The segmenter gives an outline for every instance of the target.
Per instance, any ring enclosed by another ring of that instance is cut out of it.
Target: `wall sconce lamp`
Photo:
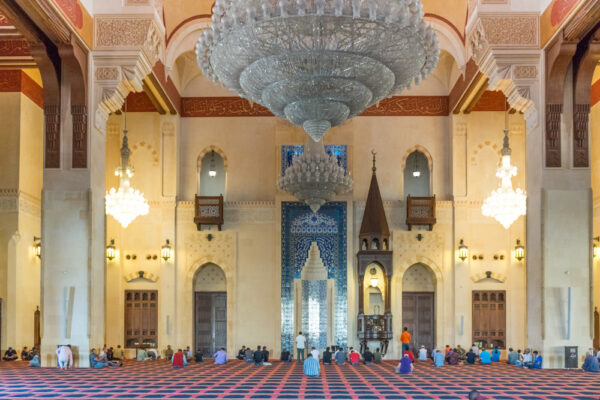
[[[106,258],[107,258],[109,262],[115,259],[116,257],[115,239],[111,239],[110,242],[110,244],[106,246]]]
[[[515,260],[516,258],[519,262],[522,261],[525,257],[525,248],[521,243],[520,239],[517,239],[515,249]],[[594,247],[594,253],[596,253],[596,247]]]
[[[468,252],[468,247],[464,244],[464,240],[462,238],[459,243],[458,252],[458,257],[460,260],[464,262],[468,257],[469,251]]]
[[[166,243],[161,247],[161,256],[164,261],[167,262],[173,257],[173,252],[171,244],[169,239],[166,239]]]
[[[371,274],[370,283],[372,288],[373,286],[374,288],[378,286],[378,280],[376,276],[376,272],[377,272],[375,268],[371,268],[370,272]]]
[[[600,240],[600,236],[593,238],[593,256],[594,258],[598,258],[600,255],[600,243],[599,245]]]
[[[41,259],[41,238],[36,236],[34,236],[33,252],[35,256],[36,256]]]

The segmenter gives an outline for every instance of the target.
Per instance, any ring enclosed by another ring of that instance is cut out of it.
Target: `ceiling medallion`
[[[495,218],[506,230],[521,216],[526,214],[526,194],[520,189],[514,190],[512,186],[512,177],[517,175],[517,167],[511,165],[511,151],[509,144],[508,129],[504,129],[504,143],[502,151],[502,159],[501,164],[497,170],[496,175],[501,181],[499,187],[491,193],[491,194],[484,202],[482,209],[482,215]]]
[[[130,150],[128,146],[128,142],[126,124],[126,114],[125,117],[125,126],[123,132],[123,143],[121,149],[121,166],[115,170],[115,175],[119,176],[120,184],[118,190],[112,187],[106,195],[106,214],[112,216],[125,228],[137,217],[143,215],[147,215],[149,211],[149,205],[143,194],[139,191],[131,187],[130,180],[134,173],[133,167],[129,165]]]
[[[289,193],[310,206],[311,210],[315,213],[328,201],[332,200],[335,195],[339,195],[351,191],[354,183],[343,167],[339,165],[337,156],[326,154],[322,141],[315,142],[308,138],[303,155],[294,156],[292,163],[285,171],[284,175],[279,180],[279,188]]]
[[[331,127],[337,126],[385,98],[420,82],[438,65],[439,45],[433,29],[424,24],[421,0],[217,0],[213,12],[212,28],[204,31],[196,47],[197,60],[203,74],[249,100],[267,107],[274,115],[288,120],[304,129],[314,141],[319,141]]]

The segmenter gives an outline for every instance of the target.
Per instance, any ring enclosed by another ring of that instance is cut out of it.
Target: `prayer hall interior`
[[[0,394],[30,376],[43,380],[44,368],[57,366],[57,345],[71,345],[74,367],[89,368],[91,349],[121,346],[125,359],[135,359],[140,350],[155,349],[162,359],[168,346],[202,354],[205,364],[188,369],[211,377],[203,390],[220,391],[219,380],[237,374],[252,385],[253,368],[234,359],[242,346],[266,346],[273,361],[286,349],[297,359],[298,332],[304,332],[307,353],[333,345],[362,352],[379,348],[385,361],[373,371],[322,368],[320,381],[350,382],[363,375],[349,396],[359,399],[369,387],[383,397],[383,385],[395,386],[398,398],[412,398],[406,387],[398,389],[394,368],[405,352],[400,337],[406,326],[411,351],[452,348],[499,348],[503,362],[512,348],[536,350],[543,358],[540,385],[550,377],[579,376],[563,369],[581,367],[589,349],[600,350],[600,51],[600,0],[73,0],[0,0],[0,313],[0,352],[35,347],[42,369],[29,368],[21,361],[0,363]],[[505,381],[520,379],[509,366],[494,366],[496,398],[512,398]],[[127,361],[117,374],[174,374],[170,368]],[[271,366],[274,375],[287,382],[303,369],[295,360],[292,366]],[[231,360],[222,374],[206,364],[223,347]],[[425,387],[436,376],[428,362],[413,371]],[[475,369],[446,372],[446,379],[481,374]],[[263,384],[273,378],[267,370],[257,374]],[[581,391],[553,398],[587,398]],[[93,369],[81,376],[94,381]]]

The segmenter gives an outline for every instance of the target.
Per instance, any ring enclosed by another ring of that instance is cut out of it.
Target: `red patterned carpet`
[[[55,398],[62,399],[184,399],[192,398],[221,399],[465,399],[469,389],[476,388],[489,399],[515,399],[598,400],[600,395],[597,385],[600,375],[571,370],[525,370],[502,363],[489,366],[449,366],[434,368],[429,362],[417,364],[415,372],[407,377],[393,373],[395,364],[390,361],[381,365],[352,367],[331,365],[323,367],[321,378],[306,378],[299,363],[275,363],[271,366],[259,367],[235,360],[224,366],[216,366],[210,361],[199,364],[192,364],[182,370],[175,370],[165,361],[139,363],[132,361],[119,368],[61,371],[54,368],[42,369],[28,368],[24,362],[0,362],[0,399],[24,398],[29,399]]]

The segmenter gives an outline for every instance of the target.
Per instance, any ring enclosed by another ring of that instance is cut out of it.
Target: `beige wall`
[[[24,346],[33,347],[34,337],[34,313],[40,302],[40,260],[32,254],[33,236],[40,236],[40,203],[42,176],[43,111],[27,97],[19,93],[0,93],[0,119],[4,122],[0,135],[0,141],[7,150],[0,161],[0,270],[0,296],[2,300],[2,340],[0,348],[5,349],[10,346],[19,350]]]

